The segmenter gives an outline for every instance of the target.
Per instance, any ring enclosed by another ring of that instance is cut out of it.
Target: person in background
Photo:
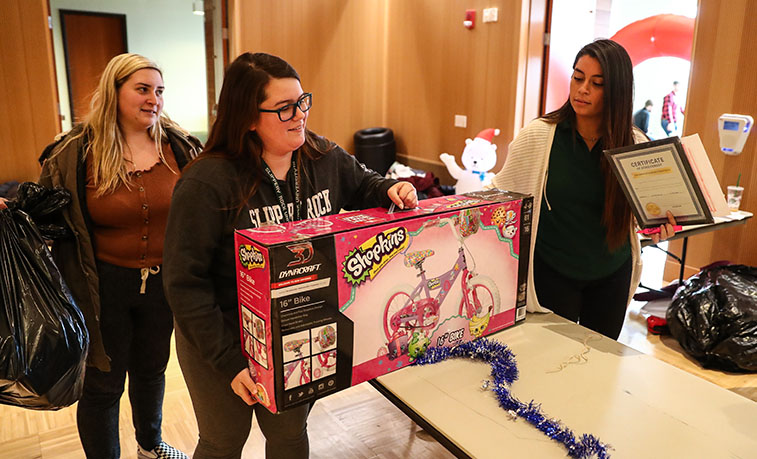
[[[199,441],[193,455],[195,459],[240,457],[251,428],[253,412],[266,439],[266,457],[287,458],[305,458],[310,453],[306,422],[310,409],[308,403],[273,415],[261,404],[255,404],[256,382],[241,348],[238,302],[236,287],[234,231],[337,213],[343,208],[387,206],[393,202],[400,208],[411,208],[417,205],[416,191],[411,184],[384,178],[363,166],[341,148],[307,129],[308,115],[313,103],[313,95],[302,91],[299,74],[281,58],[263,53],[245,53],[236,58],[227,70],[220,95],[217,116],[204,151],[184,172],[174,191],[168,222],[165,251],[165,289],[176,320],[176,339],[179,362],[190,393],[199,428]]]
[[[644,107],[636,112],[633,117],[633,124],[648,136],[650,114],[653,104],[652,100],[646,100]]]
[[[636,234],[632,211],[602,151],[646,141],[645,136],[632,125],[633,76],[631,60],[623,47],[610,40],[597,40],[583,47],[576,56],[570,83],[569,98],[561,108],[533,121],[519,133],[511,144],[503,168],[493,179],[493,186],[534,195],[533,226],[527,297],[529,311],[545,312],[544,308],[616,340],[622,327],[628,303],[639,282],[641,268],[639,239]],[[672,236],[674,220],[669,213],[670,224],[660,226],[660,233],[652,236],[655,243]]]
[[[77,427],[86,457],[97,459],[120,457],[119,426],[119,405],[127,374],[129,378],[129,397],[140,458],[187,458],[184,454],[163,442],[161,429],[166,367],[169,359],[173,319],[162,288],[163,241],[171,194],[180,170],[201,151],[201,144],[162,113],[164,84],[161,71],[155,63],[138,54],[120,54],[107,64],[92,99],[91,110],[83,122],[45,149],[40,184],[50,187],[63,187],[72,193],[72,201],[64,211],[64,218],[75,236],[53,243],[53,256],[85,319],[90,336],[90,346],[82,397],[77,406]]]
[[[664,97],[663,101],[661,119],[661,126],[668,136],[672,135],[674,132],[678,131],[677,120],[677,115],[679,112],[683,115],[685,110],[677,104],[677,94],[679,87],[679,82],[674,80],[672,91]]]

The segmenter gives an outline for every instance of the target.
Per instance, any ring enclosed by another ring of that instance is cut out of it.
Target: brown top
[[[163,152],[170,169],[163,162],[159,162],[147,170],[130,173],[131,182],[128,188],[122,184],[114,192],[95,198],[96,189],[93,182],[91,156],[87,157],[87,174],[86,193],[88,210],[91,217],[96,259],[118,266],[130,268],[142,268],[162,265],[164,235],[172,192],[179,176],[179,169],[173,152],[168,144],[163,144]]]

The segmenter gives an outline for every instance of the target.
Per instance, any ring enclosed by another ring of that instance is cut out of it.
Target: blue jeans
[[[669,135],[676,130],[676,125],[675,123],[671,123],[667,120],[662,119],[664,120],[661,120],[661,126],[668,136]]]
[[[87,457],[100,459],[120,457],[119,428],[119,402],[124,390],[125,378],[129,374],[129,396],[137,441],[144,449],[151,450],[161,442],[162,407],[165,388],[165,373],[170,353],[170,341],[173,328],[173,317],[163,293],[162,278],[160,273],[148,276],[145,294],[140,294],[141,278],[139,269],[124,268],[98,261],[97,267],[100,283],[100,326],[106,352],[111,360],[111,371],[105,373],[91,366],[86,369],[83,395],[78,404],[77,423],[80,439]]]

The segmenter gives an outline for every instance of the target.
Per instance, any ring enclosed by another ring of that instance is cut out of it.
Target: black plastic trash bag
[[[71,236],[71,232],[65,222],[60,211],[71,202],[71,195],[69,191],[62,188],[48,188],[33,182],[25,182],[19,185],[16,199],[7,203],[9,208],[22,210],[31,217],[44,239],[51,240]]]
[[[60,274],[44,241],[27,214],[19,210],[3,209],[0,213],[0,309],[0,403],[42,410],[58,409],[73,404],[81,397],[89,339],[84,320]]]
[[[667,312],[666,317],[671,333],[688,353],[705,367],[730,371],[757,372],[757,268],[741,265],[707,267],[684,282],[684,286],[677,291]]]

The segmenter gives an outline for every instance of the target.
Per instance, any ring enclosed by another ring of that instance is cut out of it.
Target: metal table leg
[[[687,251],[688,237],[683,237],[682,251],[681,256],[679,260],[680,262],[679,285],[682,285],[684,277],[686,255]]]

